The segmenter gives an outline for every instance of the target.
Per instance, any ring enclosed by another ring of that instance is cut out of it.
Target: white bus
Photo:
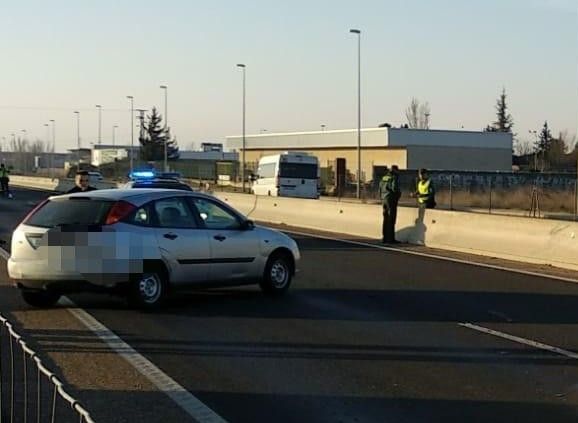
[[[286,152],[281,154],[262,157],[259,162],[258,171],[252,186],[253,193],[257,195],[294,197],[305,198],[319,198],[319,165],[317,157],[298,152]]]

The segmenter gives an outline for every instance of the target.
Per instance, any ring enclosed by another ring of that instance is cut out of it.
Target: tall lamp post
[[[130,114],[131,118],[130,122],[131,128],[131,141],[130,162],[130,172],[132,173],[133,169],[133,165],[134,145],[134,120],[133,122],[134,116],[134,100],[133,96],[126,96],[128,97],[126,98],[130,100]]]
[[[245,130],[246,114],[245,116],[246,110],[246,99],[245,95],[246,73],[246,64],[237,64],[237,68],[238,67],[242,69],[243,77],[243,88],[242,121],[243,119],[242,126],[242,132],[243,130],[242,139],[242,163],[241,168],[242,188],[243,194],[245,191],[245,157],[246,135]]]
[[[537,154],[536,150],[538,147],[538,135],[536,130],[529,130],[528,132],[531,134],[533,134],[535,139],[534,154],[534,171],[537,171],[538,166],[537,161]]]
[[[47,153],[49,158],[51,157],[50,155],[50,153],[51,155],[49,146],[50,144],[49,138],[50,138],[49,134],[50,130],[49,125],[48,123],[45,123],[44,126],[46,130],[46,135],[45,140]],[[46,165],[50,165],[50,159],[48,159]]]
[[[102,107],[103,106],[99,105],[94,106],[98,109],[98,143],[100,146],[101,142],[101,122],[102,124],[101,115]]]
[[[115,144],[115,131],[117,127],[118,129],[118,126],[116,125],[113,126],[112,135],[112,143],[114,147]]]
[[[77,164],[78,170],[80,167],[80,160],[81,156],[80,149],[81,144],[80,143],[80,131],[79,127],[80,123],[79,119],[80,113],[79,111],[74,111],[74,115],[75,113],[77,117]]]
[[[165,124],[165,129],[164,152],[164,171],[168,173],[168,151],[167,153],[168,145],[168,141],[167,137],[168,133],[168,99],[167,101],[168,95],[168,87],[165,85],[161,85],[160,87],[163,91],[164,89],[165,99],[165,114],[164,118]]]
[[[356,34],[358,38],[358,129],[357,152],[357,198],[359,199],[361,195],[361,63],[360,47],[361,35],[361,31],[357,29],[350,29],[350,33]]]
[[[56,120],[52,119],[50,121],[52,124],[52,139],[51,158],[51,172],[52,178],[54,175],[54,164],[55,144],[55,121]]]

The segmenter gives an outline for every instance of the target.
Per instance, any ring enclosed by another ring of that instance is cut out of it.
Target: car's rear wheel
[[[134,277],[131,282],[128,299],[131,306],[142,309],[155,309],[161,306],[166,297],[167,291],[167,282],[163,273],[158,271],[148,271]]]
[[[260,286],[263,292],[269,295],[282,295],[287,291],[291,283],[293,274],[293,261],[288,253],[275,253],[269,257],[267,262],[262,280],[260,282]]]
[[[57,303],[61,296],[59,293],[46,291],[40,291],[22,290],[21,293],[22,297],[26,303],[34,307],[43,308],[50,307]]]

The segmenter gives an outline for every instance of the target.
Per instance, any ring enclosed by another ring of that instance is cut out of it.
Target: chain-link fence
[[[461,172],[431,171],[430,176],[435,187],[437,207],[441,209],[482,212],[508,215],[557,218],[568,220],[578,220],[578,194],[576,174],[513,173],[481,172]],[[402,193],[401,206],[415,206],[417,201],[409,195],[416,191],[417,175],[416,171],[400,171],[400,182]],[[379,181],[382,175],[376,174],[372,182],[362,185],[362,199],[367,202],[379,201]],[[356,194],[355,184],[349,184],[343,192],[342,198],[354,198]]]
[[[55,422],[69,422],[94,423],[87,410],[74,398],[65,391],[63,383],[57,378],[55,374],[46,368],[35,351],[30,348],[7,319],[0,315],[0,423]]]

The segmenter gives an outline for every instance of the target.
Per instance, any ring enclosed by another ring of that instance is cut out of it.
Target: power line
[[[95,108],[69,108],[57,107],[35,106],[22,106],[4,105],[0,105],[0,109],[7,110],[26,110],[49,111],[55,111],[70,112],[75,110],[82,111],[96,112]],[[124,109],[106,108],[102,108],[103,111],[107,111],[122,112],[126,110]]]

